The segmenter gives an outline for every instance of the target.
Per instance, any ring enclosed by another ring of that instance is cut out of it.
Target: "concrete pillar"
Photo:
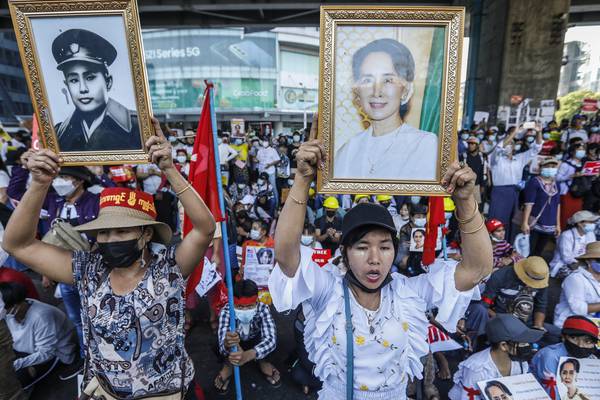
[[[538,106],[540,100],[556,98],[559,81],[564,38],[567,26],[570,0],[496,0],[484,2],[484,16],[477,77],[476,111],[487,111],[494,115],[498,106],[509,105],[511,96],[517,95],[532,99],[532,106]]]

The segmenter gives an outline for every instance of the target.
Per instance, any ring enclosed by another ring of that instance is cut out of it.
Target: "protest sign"
[[[551,399],[532,374],[527,374],[523,374],[504,377],[481,381],[477,383],[480,389],[482,399],[489,400],[538,400]]]
[[[582,169],[582,174],[586,176],[594,176],[599,174],[600,172],[600,161],[587,161],[584,165]]]
[[[584,399],[596,400],[600,400],[600,359],[578,359],[567,357],[561,357],[559,361],[558,368],[556,373],[557,381],[557,389],[561,400],[586,400]]]
[[[247,246],[246,248],[244,271],[244,278],[249,279],[255,282],[259,288],[266,288],[268,285],[268,280],[274,265],[274,250],[273,248],[258,246]]]

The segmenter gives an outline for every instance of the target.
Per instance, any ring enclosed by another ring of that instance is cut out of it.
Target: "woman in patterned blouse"
[[[44,199],[53,180],[59,173],[62,160],[50,150],[42,150],[32,154],[26,162],[32,177],[31,184],[12,216],[6,228],[3,245],[6,251],[35,271],[57,281],[76,285],[81,293],[81,305],[86,355],[86,362],[83,386],[87,395],[96,396],[106,395],[123,399],[152,398],[181,399],[191,385],[194,371],[191,361],[184,348],[184,297],[185,280],[202,258],[215,230],[215,222],[208,208],[173,165],[171,147],[162,132],[158,121],[153,119],[155,134],[146,142],[150,161],[156,164],[167,178],[193,224],[193,228],[178,246],[170,246],[171,230],[167,225],[156,221],[156,213],[152,195],[124,188],[109,188],[101,193],[98,219],[80,226],[78,230],[96,238],[97,246],[90,252],[71,252],[36,240],[36,228]]]

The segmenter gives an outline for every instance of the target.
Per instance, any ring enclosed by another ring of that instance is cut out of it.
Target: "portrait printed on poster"
[[[106,164],[112,161],[106,152],[111,152],[124,161],[147,161],[143,144],[151,132],[149,102],[147,97],[145,68],[141,51],[133,55],[137,46],[131,46],[131,41],[141,40],[141,37],[131,37],[133,31],[126,25],[139,21],[125,18],[124,14],[92,12],[88,15],[59,13],[57,8],[57,14],[28,15],[28,32],[17,32],[17,36],[28,35],[33,45],[35,73],[40,75],[40,80],[29,82],[31,87],[40,87],[44,99],[34,99],[36,111],[45,110],[37,115],[45,118],[50,131],[43,129],[45,143],[54,150],[66,156],[68,162],[78,155],[85,155],[89,161],[96,161],[90,155],[101,153]],[[12,0],[13,9],[18,11],[19,1]],[[30,57],[22,52],[22,58]],[[135,8],[133,0],[129,5]],[[137,79],[140,74],[143,80]]]
[[[438,10],[434,8],[386,7],[382,10],[366,6],[366,13],[351,7],[326,6],[322,8],[321,44],[322,48],[321,93],[319,119],[319,132],[329,153],[325,170],[320,176],[320,187],[326,192],[381,192],[403,194],[441,191],[441,178],[454,155],[451,145],[455,140],[456,87],[448,85],[448,78],[458,76],[459,35],[454,31],[462,25],[463,11],[459,7]],[[418,23],[419,18],[427,18],[427,12],[437,23]],[[448,43],[451,39],[458,45],[449,51]],[[334,41],[326,40],[334,36]]]
[[[531,373],[522,374],[502,377],[478,382],[477,384],[482,394],[481,398],[485,400],[531,400],[550,399],[550,397]]]
[[[600,379],[597,372],[600,371],[600,359],[594,358],[583,358],[579,359],[570,357],[561,357],[559,361],[558,368],[556,372],[557,381],[557,390],[561,400],[577,400],[600,399]]]

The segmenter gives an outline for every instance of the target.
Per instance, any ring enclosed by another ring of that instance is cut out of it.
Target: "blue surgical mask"
[[[554,178],[556,175],[558,171],[558,168],[552,167],[541,168],[541,176],[547,178]]]
[[[593,134],[594,133],[599,132],[600,131],[600,127],[596,126],[593,127],[591,127],[590,130]]]
[[[236,319],[240,321],[241,324],[249,324],[252,320],[256,314],[257,310],[257,307],[254,307],[250,309],[235,309],[235,313]]]
[[[451,216],[452,218],[453,213],[451,212],[445,212],[445,218],[446,220],[450,220]]]
[[[411,196],[410,200],[413,205],[416,205],[420,203],[421,197],[419,196]]]
[[[592,261],[591,263],[591,267],[596,273],[600,273],[600,262],[596,261]]]
[[[461,134],[461,139],[466,141],[469,137],[469,134]]]
[[[514,151],[517,152],[521,150],[522,146],[521,144],[515,144],[514,147]]]
[[[584,150],[577,150],[575,154],[575,156],[577,159],[581,159],[585,157],[586,153],[586,151]]]
[[[496,139],[496,135],[489,135],[488,138],[488,140],[494,142]]]
[[[586,223],[585,225],[584,223],[583,229],[585,233],[590,233],[595,231],[596,225],[593,223]]]
[[[536,138],[532,136],[528,136],[526,139],[526,142],[529,143],[533,143],[535,139]]]

